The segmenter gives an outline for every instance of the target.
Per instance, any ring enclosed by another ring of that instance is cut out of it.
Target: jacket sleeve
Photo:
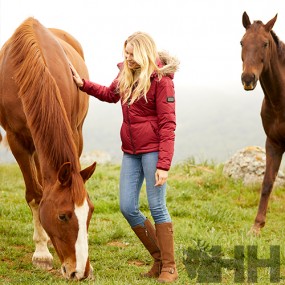
[[[166,76],[157,82],[156,95],[156,105],[158,120],[159,136],[160,140],[159,149],[159,153],[157,167],[159,169],[165,170],[169,170],[171,165],[174,152],[175,131],[176,127],[175,99],[175,94],[174,85],[172,79]]]
[[[117,79],[115,79],[109,87],[103,86],[88,80],[83,79],[83,85],[80,89],[90,95],[102,101],[104,101],[110,103],[116,103],[120,100],[120,96],[118,91],[117,88]]]

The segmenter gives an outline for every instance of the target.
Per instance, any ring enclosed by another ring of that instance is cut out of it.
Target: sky
[[[1,46],[10,37],[19,24],[28,17],[34,17],[47,27],[54,27],[64,29],[76,37],[81,43],[85,52],[86,60],[90,73],[90,78],[103,84],[109,84],[117,73],[116,63],[122,59],[122,44],[129,35],[138,30],[148,32],[155,40],[159,49],[163,49],[178,57],[181,62],[180,72],[176,75],[175,83],[181,85],[220,84],[221,80],[226,84],[236,80],[231,74],[234,69],[239,76],[241,67],[239,42],[244,32],[241,22],[243,12],[246,10],[251,20],[259,19],[266,23],[278,13],[278,19],[274,28],[277,33],[285,36],[285,3],[281,0],[214,0],[187,1],[183,0],[172,1],[166,0],[100,0],[51,0],[47,1],[29,0],[0,0],[0,42]]]
[[[91,80],[103,85],[109,85],[117,74],[118,70],[116,66],[123,58],[122,48],[124,40],[135,31],[143,31],[149,33],[157,43],[158,49],[167,51],[173,55],[178,57],[181,63],[180,69],[175,76],[174,82],[177,90],[196,90],[191,96],[202,96],[204,91],[215,90],[228,91],[234,88],[240,93],[244,93],[240,80],[242,64],[240,57],[240,41],[244,31],[242,24],[242,14],[246,10],[251,20],[261,20],[265,23],[278,14],[278,18],[273,29],[281,40],[285,40],[285,0],[196,0],[178,0],[174,1],[164,0],[80,0],[51,0],[47,1],[31,0],[0,0],[0,45],[2,46],[20,24],[28,17],[33,17],[39,20],[44,26],[58,28],[65,30],[77,38],[83,47],[86,62]],[[120,128],[120,106],[110,107],[94,99],[90,103],[90,109],[87,119],[89,125],[106,122],[108,119],[115,118],[114,127]],[[119,143],[119,130],[110,131],[110,139],[115,134],[117,143]],[[178,105],[182,118],[187,112],[187,108]],[[260,88],[258,87],[252,94],[260,93]],[[191,97],[188,101],[180,100],[184,103],[191,104]],[[205,103],[210,105],[214,102],[210,99]],[[94,117],[96,113],[100,114],[99,118]],[[189,96],[185,92],[180,96]],[[91,131],[96,133],[96,128]]]

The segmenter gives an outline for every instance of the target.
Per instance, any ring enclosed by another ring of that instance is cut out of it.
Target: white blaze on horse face
[[[86,264],[88,257],[88,241],[87,224],[87,220],[89,211],[89,207],[86,198],[82,206],[75,206],[75,214],[78,220],[79,229],[78,234],[77,240],[75,244],[76,264],[76,275],[78,279],[81,279],[84,275]]]

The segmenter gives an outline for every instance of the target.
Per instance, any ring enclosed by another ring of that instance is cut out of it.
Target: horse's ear
[[[245,29],[248,29],[251,24],[249,17],[246,12],[244,12],[242,18],[242,22]]]
[[[58,172],[57,177],[58,175],[58,180],[62,186],[70,186],[71,184],[71,163],[69,162],[65,162],[67,163],[62,164]]]
[[[84,182],[85,182],[91,177],[94,172],[96,168],[96,163],[95,161],[92,165],[86,168],[80,172],[80,173],[82,177]]]
[[[265,26],[265,30],[268,32],[270,32],[272,29],[277,19],[277,13],[274,18],[273,18],[269,21],[268,22]]]

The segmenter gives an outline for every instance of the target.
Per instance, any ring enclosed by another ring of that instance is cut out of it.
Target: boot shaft
[[[175,261],[174,247],[173,226],[171,222],[169,223],[165,223],[159,224],[155,224],[158,242],[158,243],[161,253],[162,264],[162,268],[161,273],[158,279],[158,281],[162,283],[166,282],[167,283],[175,281],[178,277]]]
[[[158,241],[158,244],[161,251],[161,255],[164,267],[168,266],[170,267],[175,266],[174,255],[174,244],[173,231],[173,227],[172,223],[164,223],[160,224],[156,224],[156,229]]]
[[[156,261],[161,261],[160,250],[158,245],[158,241],[156,235],[156,230],[148,219],[146,219],[144,223],[144,226],[139,225],[134,227],[132,227],[132,229],[138,237],[145,247]]]

